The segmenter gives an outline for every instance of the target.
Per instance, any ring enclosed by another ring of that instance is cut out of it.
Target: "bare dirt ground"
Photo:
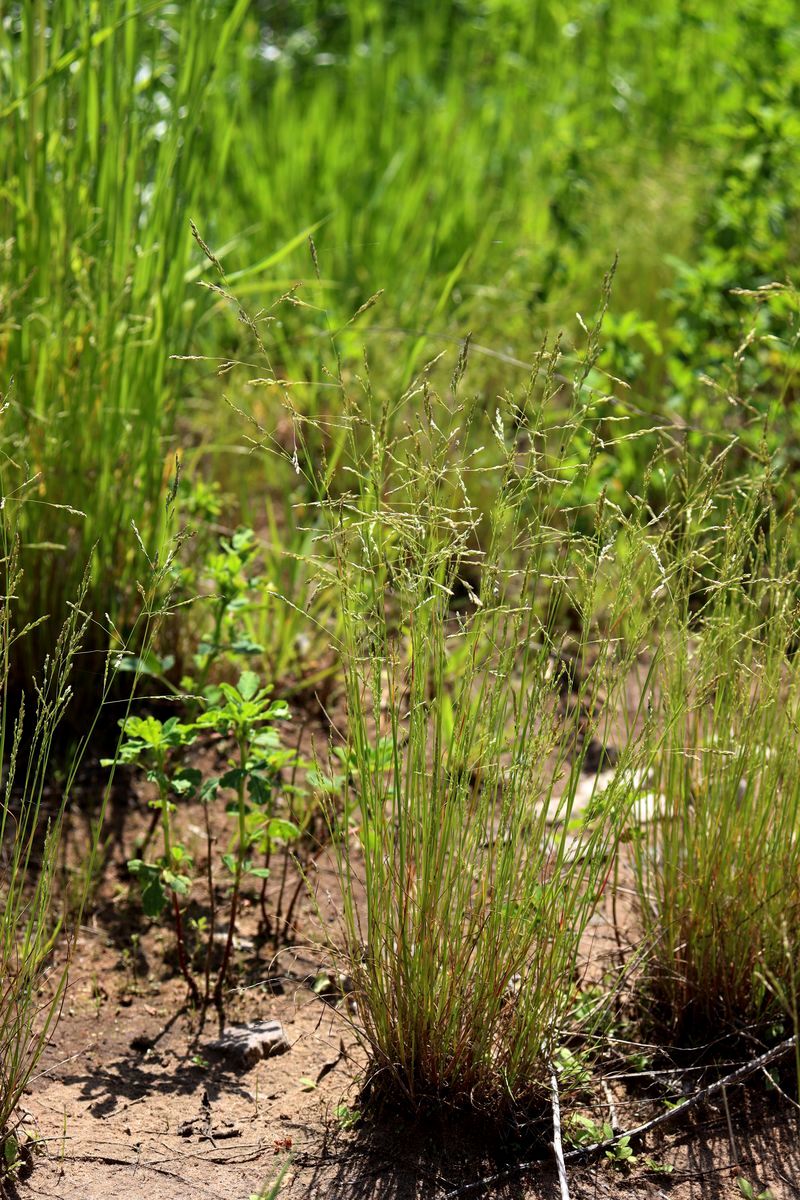
[[[283,996],[257,987],[238,1000],[229,1016],[242,1020],[255,1016],[281,1020],[292,1049],[244,1071],[231,1069],[208,1047],[217,1030],[201,1033],[185,1018],[169,1021],[184,996],[177,981],[149,985],[144,995],[131,1000],[114,953],[101,931],[83,934],[65,1015],[40,1077],[25,1100],[29,1126],[42,1140],[30,1175],[15,1188],[19,1200],[46,1197],[56,1200],[183,1200],[188,1194],[212,1200],[248,1200],[291,1158],[282,1194],[293,1197],[398,1200],[439,1199],[508,1165],[482,1142],[479,1128],[463,1133],[397,1124],[346,1128],[349,1114],[358,1107],[358,1078],[363,1056],[345,1018],[307,988],[288,979]],[[645,1140],[633,1169],[624,1173],[606,1161],[569,1169],[570,1193],[575,1200],[629,1196],[638,1200],[716,1200],[743,1195],[736,1180],[743,1178],[754,1184],[756,1196],[768,1185],[776,1200],[800,1195],[800,1152],[794,1122],[785,1100],[770,1099],[758,1082],[728,1092],[729,1129],[724,1103],[702,1106],[695,1115]],[[544,1200],[558,1194],[554,1167],[546,1160],[533,1170],[465,1196],[490,1195],[500,1200]],[[659,1109],[615,1088],[617,1116],[625,1128]],[[645,1157],[673,1168],[669,1175],[645,1162]]]
[[[501,1200],[550,1200],[560,1192],[551,1153],[540,1148],[543,1160],[523,1173],[513,1167],[531,1148],[493,1145],[478,1124],[458,1130],[425,1122],[356,1120],[364,1058],[352,1024],[357,1018],[346,996],[319,997],[313,989],[327,963],[315,906],[306,898],[297,906],[294,945],[280,954],[258,949],[256,896],[243,909],[236,972],[225,1022],[281,1021],[290,1049],[247,1068],[233,1064],[212,1047],[220,1029],[212,1009],[204,1029],[184,1008],[186,988],[175,967],[172,930],[145,921],[124,864],[149,818],[133,791],[117,803],[108,827],[105,871],[89,920],[80,932],[62,1019],[24,1103],[26,1130],[39,1141],[30,1166],[8,1191],[15,1200],[128,1200],[140,1196],[152,1200],[249,1200],[287,1164],[281,1196],[357,1200],[444,1200],[450,1193]],[[656,1131],[635,1145],[636,1162],[626,1170],[604,1159],[568,1168],[572,1200],[625,1197],[635,1200],[722,1200],[745,1195],[740,1180],[778,1200],[800,1196],[800,1124],[790,1101],[766,1083],[763,1072]],[[689,1070],[643,1080],[609,1079],[584,1111],[596,1120],[628,1129],[664,1110],[665,1095],[673,1101],[718,1077],[718,1072]],[[318,875],[325,922],[334,927],[334,874],[321,858]],[[614,945],[608,916],[597,917],[588,951],[599,961]],[[471,1186],[505,1169],[511,1173],[484,1190]],[[182,816],[188,830],[199,829],[200,815],[190,807]],[[76,846],[86,835],[78,825],[70,832]],[[606,1074],[627,1074],[617,1063]]]

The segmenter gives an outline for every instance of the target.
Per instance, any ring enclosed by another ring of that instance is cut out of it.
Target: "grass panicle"
[[[638,800],[649,816],[636,843],[636,878],[647,953],[641,986],[648,1013],[670,1028],[672,1036],[706,1036],[710,1030],[761,1030],[786,1014],[794,976],[786,971],[797,951],[800,910],[800,774],[797,757],[800,680],[797,669],[799,599],[797,566],[790,536],[796,511],[778,512],[768,473],[739,481],[735,493],[726,493],[716,471],[710,471],[682,512],[680,526],[673,531],[673,556],[656,603],[663,652],[657,686],[657,722],[666,733]]]

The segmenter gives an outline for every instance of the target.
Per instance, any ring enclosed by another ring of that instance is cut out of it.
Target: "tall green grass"
[[[790,165],[797,140],[797,20],[792,3],[586,4],[567,14],[557,0],[269,6],[238,0],[89,4],[23,0],[0,24],[0,354],[4,456],[17,469],[22,572],[12,571],[26,638],[7,640],[6,667],[25,679],[59,646],[56,633],[91,553],[84,650],[104,651],[136,626],[138,580],[163,538],[165,483],[180,433],[202,442],[203,396],[180,427],[185,357],[211,358],[231,386],[230,403],[252,411],[251,450],[270,444],[281,466],[266,482],[269,542],[264,593],[247,609],[247,632],[276,678],[296,669],[304,609],[343,667],[348,717],[339,787],[358,842],[339,858],[347,947],[374,1080],[416,1106],[439,1101],[496,1114],[530,1115],[547,1096],[552,1055],[568,1029],[582,966],[581,945],[650,759],[654,815],[635,844],[640,908],[651,953],[643,984],[652,1011],[671,1024],[761,1021],[794,1004],[797,846],[795,569],[785,484],[765,470],[771,455],[794,467],[797,324],[783,340],[775,331],[793,296],[763,285],[794,262],[799,199]],[[621,709],[624,741],[614,781],[585,817],[575,811],[579,775],[593,741],[605,743]],[[623,257],[609,345],[573,315],[620,243]],[[743,444],[709,468],[666,455],[651,470],[653,408],[660,428],[701,454],[708,436]],[[627,708],[626,682],[644,645],[663,652],[658,685]],[[542,324],[566,316],[569,352],[519,353]],[[35,976],[48,951],[46,874],[31,933]],[[701,378],[703,348],[740,342],[732,370]],[[235,328],[206,320],[212,303],[230,304],[231,289],[253,301],[253,316],[234,303]],[[188,229],[190,216],[210,246],[211,289]],[[752,331],[734,283],[754,291],[758,314]],[[449,339],[461,347],[456,366],[427,360]],[[485,332],[468,361],[467,318]],[[9,894],[24,897],[24,869]]]
[[[750,419],[774,405],[781,411],[771,447],[797,460],[798,420],[778,399],[792,390],[797,361],[796,335],[782,330],[784,298],[759,296],[759,355],[749,358],[747,386],[752,411],[728,404],[725,396],[741,382],[720,367],[751,331],[753,302],[731,290],[759,288],[795,267],[800,196],[792,166],[798,146],[796,12],[783,0],[765,10],[742,0],[724,8],[702,0],[686,5],[579,4],[449,1],[441,4],[307,4],[251,10],[237,46],[234,88],[241,115],[226,181],[226,204],[203,224],[204,238],[218,248],[230,283],[269,327],[273,366],[293,384],[292,403],[315,420],[334,418],[335,392],[320,363],[330,328],[336,329],[340,365],[347,376],[359,372],[362,343],[367,343],[373,372],[390,377],[400,392],[433,353],[455,349],[466,328],[476,329],[470,375],[488,394],[518,385],[542,331],[562,327],[565,348],[575,352],[583,335],[574,312],[591,310],[597,280],[619,249],[613,309],[594,386],[615,396],[608,415],[639,426],[691,426],[699,453],[705,432],[720,427],[757,443]],[[620,503],[641,477],[657,441],[640,436],[618,444],[594,468],[597,495],[604,485]],[[214,323],[203,326],[202,350],[228,360],[241,354],[241,332]],[[258,400],[261,423],[271,430],[281,417],[276,395]],[[313,228],[321,271],[313,271],[298,231]],[[244,493],[260,486],[239,458],[233,476]],[[349,326],[353,311],[382,288],[381,303]],[[292,304],[270,307],[301,280]]]
[[[787,0],[760,9],[743,0],[723,9],[707,0],[637,5],[579,3],[568,15],[555,0],[491,2],[263,6],[243,0],[86,4],[25,0],[5,12],[0,28],[0,359],[3,393],[12,398],[3,425],[3,449],[31,475],[23,544],[27,611],[59,614],[78,581],[80,555],[96,545],[89,601],[100,622],[106,612],[123,629],[142,563],[130,522],[135,517],[147,548],[159,543],[160,491],[174,450],[186,378],[172,353],[236,357],[241,334],[204,320],[210,296],[191,257],[190,216],[221,257],[231,282],[259,309],[303,280],[293,305],[271,314],[275,370],[297,382],[296,403],[320,418],[329,394],[300,384],[321,384],[319,345],[328,336],[324,318],[309,323],[306,305],[327,310],[338,327],[371,292],[385,288],[383,306],[365,319],[373,362],[406,386],[427,355],[472,324],[483,331],[472,367],[488,389],[506,387],[534,330],[563,323],[578,344],[574,310],[588,307],[598,276],[619,247],[617,335],[599,366],[634,386],[617,400],[650,411],[653,387],[673,389],[670,405],[699,422],[725,404],[696,398],[698,346],[739,329],[739,310],[726,294],[732,284],[759,286],[763,270],[793,265],[798,201],[790,166],[796,142],[796,15]],[[759,234],[732,277],[720,269],[719,248],[746,236],[756,214]],[[625,483],[633,480],[651,452],[641,441],[618,448]],[[345,328],[337,343],[346,370],[356,370],[361,340]],[[315,227],[323,273],[310,272],[300,232]],[[201,405],[187,412],[180,434],[194,444],[209,410]],[[773,352],[764,357],[764,393],[779,391]],[[53,634],[35,630],[25,674]],[[106,636],[94,625],[88,635],[101,648]]]
[[[468,338],[452,372],[433,360],[396,396],[372,373],[368,354],[358,378],[343,370],[335,329],[323,358],[327,417],[320,423],[294,404],[294,389],[276,374],[269,332],[254,347],[266,366],[251,386],[279,396],[293,436],[258,430],[253,444],[270,447],[295,476],[298,531],[315,539],[321,579],[338,594],[338,623],[332,638],[343,672],[348,722],[327,787],[341,790],[345,818],[330,810],[336,831],[356,833],[338,844],[346,949],[374,1090],[417,1109],[436,1104],[525,1120],[540,1112],[548,1094],[549,1065],[561,1041],[577,1032],[572,1016],[582,971],[581,940],[611,877],[621,842],[633,840],[644,949],[640,988],[648,1016],[682,1035],[712,1026],[748,1027],[792,1013],[797,903],[797,576],[792,529],[795,509],[783,510],[784,482],[772,470],[765,424],[758,455],[742,455],[736,438],[723,434],[723,449],[695,459],[690,438],[670,439],[643,474],[638,493],[618,505],[593,474],[636,433],[595,389],[610,282],[573,375],[557,349],[541,348],[526,385],[494,398],[470,387]],[[604,746],[612,739],[621,752],[609,787],[577,812],[578,783],[592,741]],[[729,479],[728,459],[737,454],[751,469]],[[729,399],[749,414],[749,395]]]
[[[134,519],[149,553],[161,541],[164,484],[174,457],[180,380],[168,356],[183,351],[198,308],[186,300],[193,244],[188,224],[203,191],[223,168],[235,112],[215,125],[213,139],[204,124],[207,96],[248,5],[199,0],[173,5],[157,0],[138,6],[119,0],[101,5],[28,0],[7,10],[0,24],[0,364],[4,397],[2,453],[23,468],[25,504],[19,517],[24,570],[20,600],[26,617],[50,614],[51,623],[38,626],[18,650],[24,679],[53,643],[68,600],[75,595],[87,556],[93,555],[87,602],[97,619],[87,632],[87,649],[108,647],[107,613],[123,634],[136,615],[136,579],[147,569],[131,524]],[[102,678],[102,653],[95,672]]]
[[[721,7],[702,0],[684,6],[578,3],[568,12],[557,2],[448,0],[441,4],[301,5],[252,13],[248,46],[237,67],[242,119],[230,176],[230,204],[218,234],[223,238],[259,220],[258,242],[284,244],[299,227],[326,220],[317,238],[326,267],[326,308],[346,316],[365,294],[384,286],[392,299],[385,335],[399,327],[436,335],[455,318],[474,323],[491,342],[528,344],[531,327],[573,321],[617,248],[623,252],[619,303],[667,323],[662,289],[673,277],[664,255],[695,259],[705,190],[735,134],[726,123],[745,112],[780,62],[786,108],[798,73],[793,48],[797,16],[789,2],[760,9],[747,2]],[[285,274],[306,268],[299,254]]]

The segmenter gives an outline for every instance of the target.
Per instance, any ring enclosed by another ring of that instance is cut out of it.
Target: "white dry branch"
[[[567,1163],[577,1163],[593,1158],[615,1147],[623,1139],[631,1140],[643,1136],[658,1127],[682,1115],[721,1091],[744,1080],[752,1074],[785,1057],[794,1050],[796,1043],[796,1034],[706,1087],[699,1090],[681,1104],[634,1128],[620,1132],[609,1138],[571,1151],[563,1155],[563,1168],[556,1155],[560,1181],[562,1171]],[[447,1192],[443,1200],[455,1200],[459,1197],[482,1190],[541,1166],[541,1159],[531,1159],[514,1165],[499,1172]],[[562,1200],[565,1196],[562,1183]]]
[[[570,1200],[570,1196],[562,1143],[560,1106],[557,1076],[555,1070],[551,1068],[551,1097],[553,1120],[553,1148],[558,1174],[561,1200]]]

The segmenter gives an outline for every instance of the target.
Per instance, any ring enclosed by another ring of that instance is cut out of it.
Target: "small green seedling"
[[[209,684],[210,673],[215,664],[223,657],[261,655],[264,648],[247,636],[241,628],[237,618],[251,602],[252,591],[260,583],[254,567],[254,560],[260,547],[252,529],[242,527],[229,539],[221,539],[219,550],[206,560],[205,572],[214,589],[211,630],[201,641],[193,658],[195,673],[184,678],[181,683],[185,690],[212,702],[218,695],[218,689]]]
[[[737,1178],[737,1185],[745,1200],[774,1200],[774,1195],[770,1188],[767,1188],[762,1191],[758,1192],[750,1181],[743,1177]]]
[[[573,1112],[567,1123],[565,1132],[568,1142],[577,1147],[585,1147],[608,1141],[614,1137],[614,1131],[609,1123],[600,1124],[584,1114]],[[605,1151],[605,1158],[618,1169],[626,1169],[636,1161],[636,1156],[630,1144],[630,1136],[624,1135]]]
[[[629,1168],[636,1160],[636,1156],[630,1144],[630,1136],[624,1135],[614,1145],[605,1151],[605,1157],[614,1167],[624,1170]],[[614,1136],[610,1125],[604,1125],[604,1131],[608,1130],[606,1137]]]
[[[554,1056],[556,1068],[561,1079],[574,1088],[584,1088],[590,1083],[591,1073],[583,1056],[579,1053],[574,1052],[565,1046],[560,1046]]]
[[[346,1104],[339,1104],[335,1110],[335,1114],[341,1130],[346,1132],[352,1129],[358,1124],[362,1115],[359,1109],[352,1108]]]
[[[670,1175],[675,1168],[670,1164],[656,1160],[651,1157],[643,1157],[642,1162],[646,1169],[651,1172],[660,1175]]]
[[[230,959],[243,877],[248,876],[264,881],[269,875],[269,857],[276,843],[293,841],[301,832],[294,823],[275,814],[276,795],[282,769],[295,761],[295,753],[282,747],[272,723],[290,717],[285,702],[270,699],[270,688],[261,686],[257,674],[245,670],[235,686],[223,682],[219,685],[217,699],[197,720],[195,729],[212,729],[223,736],[232,737],[236,745],[236,754],[229,760],[228,769],[219,777],[207,779],[200,790],[204,800],[210,800],[220,789],[233,791],[235,798],[228,804],[227,811],[235,820],[235,831],[228,849],[222,856],[222,861],[231,878],[231,898],[227,937],[215,990],[215,1001],[219,1007]]]
[[[171,818],[177,807],[176,800],[188,798],[195,793],[201,781],[200,771],[172,765],[176,752],[191,744],[196,736],[193,728],[174,717],[163,722],[151,716],[145,718],[129,717],[122,722],[123,739],[119,748],[117,761],[127,764],[138,764],[146,768],[146,779],[157,786],[157,796],[149,804],[161,818],[162,853],[154,858],[133,858],[127,866],[139,882],[145,915],[157,919],[168,904],[172,907],[180,968],[195,1004],[200,1002],[199,990],[190,970],[186,952],[180,900],[188,896],[192,885],[193,859],[186,847],[174,840]],[[113,760],[102,760],[105,766],[113,766]]]
[[[17,1172],[21,1163],[20,1147],[19,1142],[16,1136],[10,1135],[3,1142],[3,1160],[4,1171],[8,1176],[13,1177]]]
[[[571,1145],[579,1148],[592,1145],[613,1136],[613,1132],[610,1126],[600,1125],[591,1118],[582,1113],[571,1113],[565,1125],[565,1138]]]
[[[274,724],[290,716],[285,702],[273,700],[254,672],[244,670],[235,686],[225,682],[205,689],[205,709],[193,723],[182,724],[176,717],[163,722],[153,717],[132,717],[123,722],[123,738],[117,761],[144,766],[147,780],[156,785],[154,832],[160,818],[162,845],[159,856],[146,856],[149,834],[140,856],[129,861],[129,869],[139,882],[145,914],[156,920],[170,904],[176,932],[179,963],[193,1002],[204,1010],[211,999],[211,968],[216,904],[212,843],[207,806],[222,793],[234,793],[225,810],[234,819],[234,832],[220,860],[230,879],[230,907],[222,957],[213,991],[215,1005],[221,1009],[224,984],[229,968],[244,877],[262,881],[262,910],[265,906],[263,890],[270,873],[270,858],[276,847],[298,840],[302,832],[296,823],[276,811],[282,770],[298,763],[297,753],[282,746]],[[189,922],[195,935],[206,942],[205,983],[202,996],[192,973],[186,949],[181,903],[189,894],[194,883],[195,865],[190,851],[175,838],[171,821],[179,800],[197,797],[206,805],[209,862],[206,873],[211,915],[194,917]],[[206,729],[235,742],[235,751],[222,775],[203,778],[200,771],[180,766],[175,759]],[[234,603],[229,589],[225,605]]]
[[[283,1181],[291,1163],[291,1158],[287,1157],[284,1161],[277,1176],[274,1180],[266,1182],[258,1193],[251,1193],[248,1200],[276,1200],[282,1186]]]

